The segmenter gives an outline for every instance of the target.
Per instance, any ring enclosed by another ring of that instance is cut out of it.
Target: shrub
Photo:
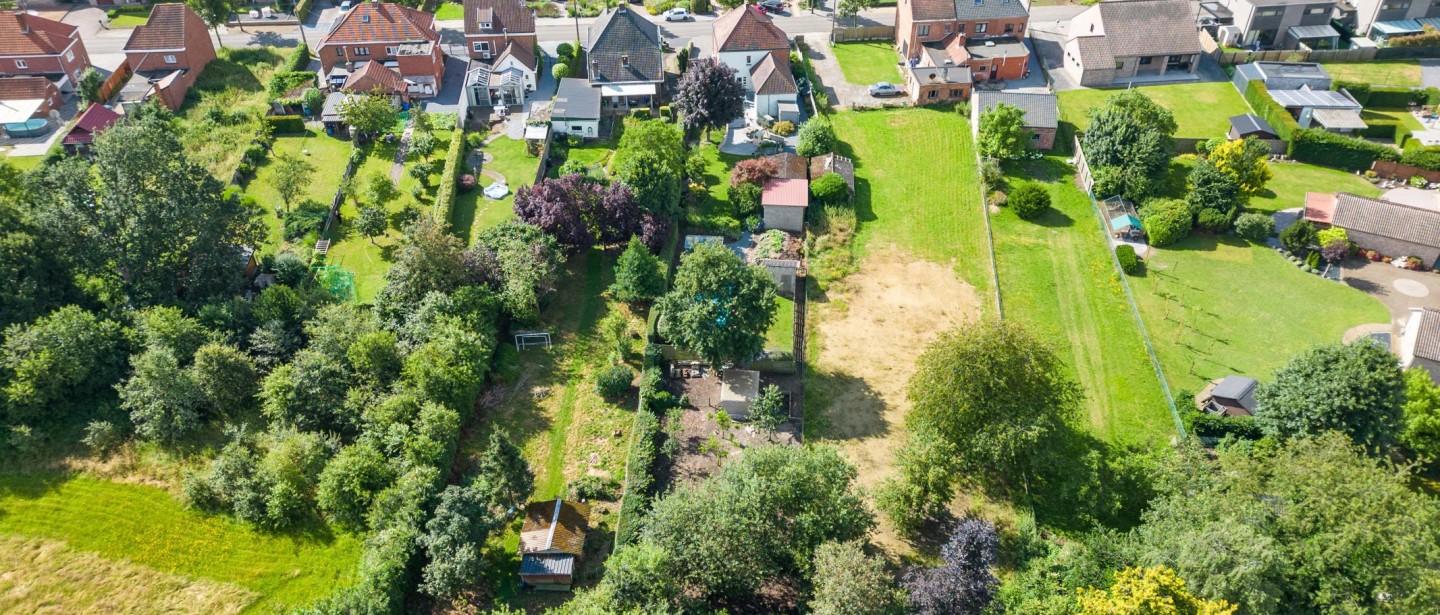
[[[821,116],[817,116],[804,123],[799,130],[798,137],[797,153],[802,156],[813,157],[833,152],[836,142],[836,136],[830,123]]]
[[[1242,238],[1255,242],[1264,242],[1274,231],[1274,221],[1270,216],[1253,212],[1249,212],[1240,215],[1235,224],[1235,231]]]
[[[1307,268],[1316,268],[1320,263],[1320,258],[1321,256],[1319,252],[1311,252],[1305,259],[1304,263]]]
[[[1008,206],[1012,208],[1019,217],[1026,220],[1033,220],[1042,215],[1051,205],[1049,192],[1041,185],[1034,183],[1025,183],[1011,191],[1008,196]]]
[[[1344,239],[1333,238],[1327,241],[1322,241],[1321,246],[1321,254],[1326,261],[1331,262],[1338,262],[1344,259],[1348,254],[1350,250],[1350,244]]]
[[[608,399],[617,399],[628,393],[635,375],[631,368],[619,365],[614,365],[603,370],[597,375],[596,388],[598,394]]]
[[[1411,177],[1408,181],[1408,185],[1414,188],[1424,188],[1428,183],[1424,177],[1418,174]]]
[[[1120,266],[1123,272],[1128,275],[1134,275],[1140,270],[1140,260],[1133,247],[1127,244],[1120,244],[1115,248],[1115,253]]]
[[[640,517],[648,509],[650,502],[650,488],[654,480],[653,467],[658,451],[658,439],[660,435],[660,423],[656,414],[643,409],[636,413],[631,442],[627,457],[624,496],[616,524],[615,542],[617,547],[632,543],[638,535]],[[642,386],[642,404],[645,392]]]
[[[568,483],[567,490],[571,498],[587,500],[600,500],[613,501],[620,487],[619,483],[611,479],[595,476],[584,476]]]
[[[1231,223],[1230,217],[1222,211],[1211,208],[1207,208],[1201,210],[1197,217],[1196,224],[1201,228],[1210,232],[1219,233],[1229,230]]]
[[[272,116],[266,116],[265,120],[273,134],[291,134],[302,133],[306,130],[303,117],[298,115],[274,115]]]
[[[663,105],[659,107],[659,117],[668,121],[674,121],[674,113],[672,105]]]
[[[850,197],[849,186],[839,174],[833,172],[829,172],[812,182],[810,188],[812,194],[820,204],[841,204],[849,201]]]
[[[1291,140],[1294,132],[1299,130],[1299,125],[1286,109],[1271,97],[1266,86],[1258,80],[1252,80],[1248,84],[1244,93],[1244,97],[1256,114],[1267,121],[1275,130],[1278,136],[1283,140]]]
[[[469,192],[477,187],[477,179],[475,175],[471,174],[461,174],[458,179],[458,186],[461,192]]]
[[[1361,170],[1370,168],[1376,160],[1400,161],[1400,154],[1388,146],[1359,139],[1331,133],[1322,130],[1304,129],[1293,132],[1289,155],[1298,161],[1351,170]]]
[[[1305,253],[1318,239],[1315,228],[1309,221],[1299,220],[1281,232],[1279,238],[1281,243],[1288,252],[1296,255]]]
[[[1193,219],[1187,204],[1183,201],[1175,199],[1150,201],[1141,211],[1143,227],[1147,234],[1150,244],[1158,247],[1172,244],[1187,237],[1191,229]]]
[[[773,124],[770,129],[774,133],[781,136],[791,136],[796,131],[794,124],[789,121],[780,121]]]
[[[1226,417],[1214,415],[1198,411],[1191,411],[1184,417],[1188,431],[1199,437],[1210,438],[1222,438],[1226,436],[1233,436],[1240,439],[1251,440],[1257,440],[1264,436],[1252,416],[1246,416]]]
[[[649,109],[644,107],[631,110],[629,117],[638,120],[647,120],[651,118],[651,113]]]

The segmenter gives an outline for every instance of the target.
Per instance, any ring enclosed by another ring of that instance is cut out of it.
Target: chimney
[[[20,12],[15,15],[21,27],[21,34],[28,35],[31,31],[26,14],[22,12]]]

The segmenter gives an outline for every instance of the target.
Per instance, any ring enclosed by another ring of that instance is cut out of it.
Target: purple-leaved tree
[[[736,70],[711,57],[690,61],[686,71],[679,81],[674,101],[680,120],[687,129],[701,128],[705,130],[707,139],[712,128],[720,128],[740,117],[743,112],[745,92]]]
[[[516,191],[514,208],[518,218],[543,230],[563,246],[571,248],[585,248],[598,243],[605,245],[624,242],[634,235],[642,232],[646,216],[627,186],[617,183],[606,186],[577,173],[553,179],[546,179],[531,187],[523,187]]]
[[[959,522],[952,532],[950,540],[942,547],[941,554],[944,564],[935,568],[913,570],[905,576],[904,587],[908,591],[913,612],[919,615],[978,615],[986,610],[995,598],[998,581],[992,570],[998,551],[998,536],[992,523],[980,519],[968,518]]]

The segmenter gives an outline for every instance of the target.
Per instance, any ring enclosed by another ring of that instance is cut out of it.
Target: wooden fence
[[[1241,64],[1258,61],[1293,62],[1355,62],[1376,60],[1378,50],[1374,47],[1342,50],[1276,50],[1254,51],[1218,51],[1213,55],[1219,64],[1226,65]]]
[[[895,27],[891,25],[871,25],[869,26],[837,27],[832,30],[831,37],[831,43],[838,43],[879,40],[894,41],[896,34]]]
[[[1412,177],[1416,175],[1423,177],[1430,183],[1440,183],[1440,172],[1389,161],[1378,160],[1373,163],[1371,168],[1379,177],[1386,178],[1393,177],[1402,181],[1408,181]]]

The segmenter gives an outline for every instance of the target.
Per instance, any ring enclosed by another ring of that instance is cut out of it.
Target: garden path
[[[390,177],[393,183],[398,187],[401,180],[404,174],[404,165],[409,146],[413,135],[414,125],[413,120],[407,120],[406,126],[400,138],[390,173]]]

